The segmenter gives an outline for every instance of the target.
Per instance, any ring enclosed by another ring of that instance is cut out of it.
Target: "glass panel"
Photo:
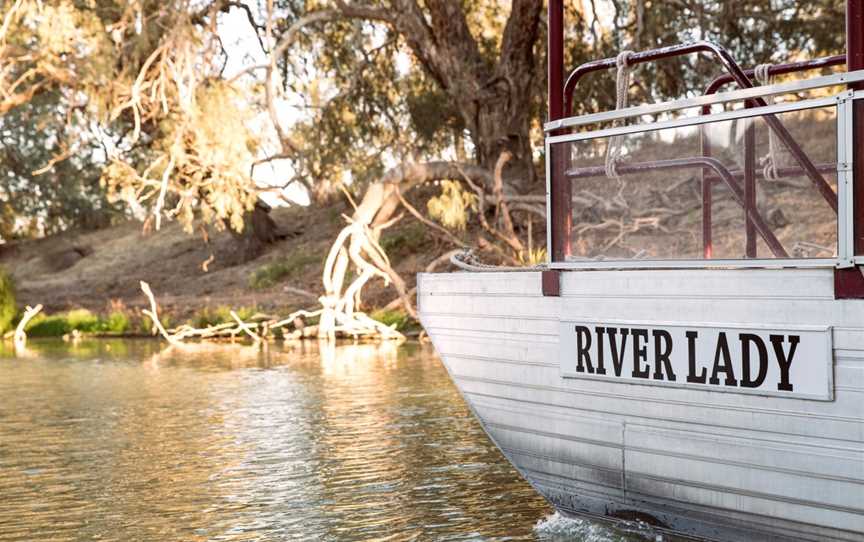
[[[777,114],[563,143],[552,144],[552,175],[564,175],[572,184],[572,218],[569,259],[641,259],[656,260],[713,258],[728,259],[759,258],[829,258],[837,255],[836,174],[836,108],[832,106]],[[561,167],[555,168],[556,157],[560,157]],[[749,221],[745,209],[751,209]]]

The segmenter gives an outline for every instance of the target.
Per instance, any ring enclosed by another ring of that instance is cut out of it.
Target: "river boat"
[[[713,540],[864,541],[864,157],[857,157],[864,135],[864,2],[847,2],[847,55],[743,70],[723,47],[707,42],[683,44],[590,62],[564,76],[563,1],[549,0],[549,107],[545,146],[549,262],[538,269],[419,274],[418,305],[421,321],[450,375],[489,436],[526,480],[564,515],[647,521],[660,530]],[[572,100],[585,75],[612,69],[626,67],[697,53],[712,57],[723,71],[705,92],[688,98],[572,117]],[[766,76],[819,69],[819,75],[777,83],[765,82]],[[612,241],[600,247],[585,243],[587,233],[609,228]],[[682,215],[656,219],[670,207],[682,209]]]

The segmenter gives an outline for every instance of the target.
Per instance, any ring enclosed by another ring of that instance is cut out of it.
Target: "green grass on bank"
[[[17,312],[16,306],[15,287],[12,277],[2,268],[0,268],[0,335],[12,329],[12,324]]]
[[[25,331],[30,338],[43,338],[62,337],[76,332],[86,335],[109,336],[132,336],[151,335],[152,321],[136,311],[115,310],[105,314],[98,314],[85,309],[77,309],[69,311],[51,314],[40,313],[29,322]],[[230,314],[232,307],[220,306],[215,308],[205,307],[179,322],[169,314],[160,314],[160,318],[167,329],[171,329],[175,324],[184,322],[196,328],[205,328],[235,321]],[[417,330],[418,324],[401,309],[380,309],[370,313],[371,317],[402,332]],[[247,322],[255,320],[255,316],[260,314],[260,309],[255,306],[243,306],[233,309],[241,319]],[[319,317],[304,319],[307,326],[319,324]],[[20,314],[11,322],[10,327],[16,325]],[[281,336],[281,330],[275,336]]]
[[[403,332],[413,328],[416,324],[404,310],[400,309],[378,309],[369,314],[370,317],[388,326],[393,326],[395,323],[395,329],[398,331]]]
[[[234,308],[226,306],[220,306],[215,308],[206,307],[196,312],[190,319],[188,323],[194,327],[199,328],[205,328],[226,323],[235,322],[230,313],[233,309],[242,321],[249,321],[256,313],[260,312],[257,307],[242,307]]]
[[[115,311],[103,316],[95,314],[85,309],[77,309],[70,311],[51,315],[39,314],[28,323],[26,330],[27,334],[32,337],[56,337],[65,335],[74,331],[93,334],[113,334],[120,335],[133,330],[129,316],[123,312]]]
[[[280,282],[293,277],[297,275],[308,266],[314,264],[321,264],[321,256],[300,252],[296,252],[284,258],[264,265],[263,265],[253,272],[249,280],[249,285],[254,289],[265,289],[273,286]]]

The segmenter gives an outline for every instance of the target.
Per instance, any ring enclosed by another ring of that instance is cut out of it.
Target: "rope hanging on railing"
[[[631,71],[629,63],[629,58],[633,51],[626,50],[619,53],[616,58],[617,75],[616,78],[616,110],[628,107],[628,92],[630,84],[630,77]],[[605,172],[607,177],[618,179],[617,165],[621,158],[623,136],[614,136],[610,138],[607,148],[605,163]]]
[[[456,267],[467,271],[478,272],[524,271],[541,270],[548,268],[545,264],[540,264],[532,266],[519,267],[513,266],[501,266],[488,264],[484,263],[479,259],[474,251],[470,249],[466,249],[461,252],[453,254],[450,258],[450,263]]]
[[[775,181],[780,178],[777,171],[780,161],[780,157],[783,150],[782,143],[778,140],[774,130],[769,129],[768,133],[769,139],[769,147],[768,154],[760,158],[759,162],[763,169],[763,174],[766,180]],[[774,78],[769,72],[771,64],[758,64],[754,69],[754,77],[759,85],[768,85],[773,84]],[[773,96],[765,96],[764,99],[768,105],[773,103]]]

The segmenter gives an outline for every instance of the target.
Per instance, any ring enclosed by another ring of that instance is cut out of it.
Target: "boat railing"
[[[829,96],[769,104],[766,98],[819,90],[864,81],[864,70],[754,87],[747,73],[732,62],[729,75],[715,81],[704,96],[559,119],[545,124],[550,240],[553,267],[838,266],[853,266],[851,194],[852,130],[852,102],[864,96],[848,90]],[[629,60],[651,59],[655,56],[710,46],[703,42],[648,53],[634,53]],[[608,67],[609,59],[573,71],[565,88],[565,97],[584,73]],[[784,158],[770,170],[757,164],[774,153]],[[735,80],[744,89],[714,93],[726,82]],[[776,68],[774,73],[788,73],[802,68],[802,62]],[[838,56],[808,64],[822,67],[841,63]],[[566,233],[558,246],[552,245],[553,227]],[[619,157],[610,171],[609,147],[617,147]],[[596,201],[596,205],[574,207],[574,191],[580,201]],[[735,106],[730,110],[711,113],[712,105]]]
[[[764,73],[768,78],[805,71],[818,70],[846,64],[846,55],[835,55],[833,56],[786,63],[764,65]],[[713,185],[718,180],[703,172],[702,185],[702,223],[703,257],[710,260],[713,253],[712,208]],[[736,81],[731,74],[724,74],[715,78],[706,88],[704,94],[709,95],[714,94],[725,85]],[[755,225],[748,222],[746,231],[747,241],[746,254],[748,258],[756,258],[756,245],[754,241],[754,231]],[[811,177],[819,186],[825,186],[824,175],[834,169],[832,164],[816,166],[817,176]],[[784,178],[798,176],[805,172],[798,168],[778,168],[773,174],[778,178]],[[756,170],[756,175],[749,176],[744,174],[740,176],[745,183],[745,189],[748,193],[755,192],[751,183],[755,183],[760,170]],[[836,196],[833,191],[822,191],[823,196],[836,212]],[[710,140],[703,135],[701,142],[703,155],[711,156]],[[758,209],[745,197],[745,205],[749,214],[758,214]],[[744,75],[751,80],[756,80],[757,68],[743,70]],[[702,106],[702,114],[711,114],[711,105]],[[777,256],[777,252],[772,247],[772,252]],[[747,142],[752,144],[752,137]]]

